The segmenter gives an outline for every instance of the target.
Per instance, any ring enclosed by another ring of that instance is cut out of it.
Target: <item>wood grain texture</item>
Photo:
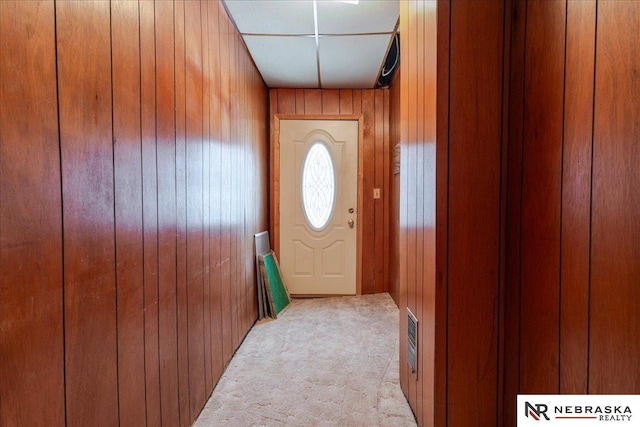
[[[521,233],[521,214],[523,146],[525,50],[526,26],[526,1],[513,2],[510,18],[511,24],[509,91],[507,93],[509,105],[508,142],[508,166],[506,174],[507,183],[506,200],[506,221],[505,290],[504,295],[505,305],[504,358],[504,395],[502,399],[505,403],[502,414],[505,425],[515,425],[516,409],[514,403],[508,404],[518,393],[520,385],[520,275],[521,249],[520,243]]]
[[[177,320],[178,370],[178,397],[180,426],[191,426],[189,375],[188,337],[188,331],[187,268],[187,240],[186,181],[186,67],[185,6],[183,0],[178,0],[174,3],[175,57],[175,122],[176,184],[176,298]]]
[[[203,122],[202,65],[202,31],[200,2],[185,2],[186,85],[186,160],[188,167],[186,172],[187,252],[187,278],[189,370],[190,404],[191,423],[195,421],[196,417],[206,400],[203,341],[204,337],[204,282],[203,247],[203,199],[202,195],[203,157]]]
[[[232,293],[230,270],[231,244],[231,181],[230,177],[231,171],[230,161],[231,155],[230,116],[231,100],[230,84],[232,78],[229,72],[229,22],[227,17],[220,13],[219,18],[220,37],[221,77],[220,81],[221,87],[221,134],[222,158],[227,160],[220,163],[221,169],[221,187],[228,190],[222,192],[221,215],[222,233],[220,242],[221,248],[220,270],[222,290],[222,334],[223,360],[230,360],[234,351],[232,333],[232,327],[233,321],[231,313]]]
[[[448,278],[448,194],[444,191],[436,191],[436,250],[435,261],[436,275],[435,318],[439,319],[440,327],[436,328],[434,334],[434,384],[433,391],[435,396],[445,396],[445,398],[434,398],[434,407],[433,411],[434,425],[441,426],[447,425],[447,358],[448,354],[447,339],[448,328],[447,322],[442,320],[447,318]],[[436,189],[447,188],[449,172],[448,168],[449,150],[448,144],[439,142],[448,140],[449,126],[449,88],[450,80],[449,65],[450,45],[451,5],[449,0],[443,0],[437,4],[437,23],[432,31],[436,31],[437,64],[436,109],[437,118],[436,141]]]
[[[400,67],[399,110],[397,126],[398,126],[400,150],[400,161],[399,192],[398,199],[399,205],[398,209],[399,215],[399,246],[398,250],[399,266],[399,275],[398,304],[400,312],[399,329],[399,377],[401,388],[406,396],[408,392],[409,372],[409,367],[407,363],[407,334],[406,309],[408,302],[408,288],[407,284],[408,264],[408,257],[406,240],[408,236],[408,230],[406,226],[408,220],[406,207],[409,193],[406,185],[408,172],[408,147],[402,136],[406,135],[408,123],[408,97],[409,89],[407,84],[401,84],[409,79],[409,64]],[[408,24],[409,12],[408,8],[409,2],[400,2],[400,27],[405,31],[409,31]],[[400,49],[406,52],[407,61],[411,56],[408,49],[408,39],[403,37],[400,41]]]
[[[257,317],[253,235],[268,226],[267,90],[220,2],[189,1],[144,2],[119,1],[0,2],[2,53],[0,90],[0,307],[2,311],[2,365],[0,369],[0,425],[94,425],[98,418],[103,425],[191,425],[238,345]]]
[[[56,2],[59,115],[61,145],[64,234],[64,293],[66,397],[67,423],[73,425],[88,425],[99,419],[106,425],[118,424],[115,269],[112,125],[110,35],[110,16],[109,1],[81,2]],[[81,74],[92,78],[77,78]]]
[[[142,193],[142,171],[140,117],[140,55],[139,46],[129,46],[130,37],[139,38],[138,3],[129,1],[111,2],[113,105],[115,218],[116,234],[118,350],[118,390],[120,413],[119,420],[121,425],[134,426],[146,424],[144,326],[144,287]]]
[[[208,8],[210,45],[209,50],[209,60],[211,73],[210,97],[211,107],[210,126],[211,124],[210,159],[211,170],[210,177],[210,192],[211,196],[210,207],[210,227],[209,231],[210,249],[209,265],[211,270],[210,279],[211,292],[210,296],[211,314],[211,355],[212,375],[214,379],[220,378],[224,367],[222,348],[222,312],[220,266],[221,217],[220,207],[221,203],[221,150],[220,87],[220,68],[216,65],[220,63],[220,52],[218,32],[218,25],[220,6],[218,2],[208,2]]]
[[[156,48],[156,97],[158,190],[158,259],[159,269],[158,274],[159,346],[160,406],[162,424],[167,425],[179,425],[179,396],[177,330],[177,276],[176,261],[177,251],[176,236],[177,232],[176,187],[176,148],[175,144],[176,126],[175,114],[176,102],[175,88],[174,21],[174,5],[169,2],[155,2]]]
[[[640,393],[640,368],[636,360],[640,350],[640,314],[637,309],[640,304],[640,264],[637,259],[640,252],[640,176],[637,169],[640,164],[640,108],[638,101],[640,94],[640,70],[638,64],[639,47],[638,42],[637,24],[640,20],[640,3],[605,1],[597,5],[597,41],[595,80],[591,235],[591,267],[589,358],[588,393]]]
[[[65,423],[63,321],[62,289],[63,285],[62,228],[59,148],[56,94],[55,22],[53,2],[2,1],[0,5],[0,162],[0,352],[0,425],[42,425],[61,426]]]
[[[500,191],[502,144],[502,85],[504,4],[492,1],[453,2],[451,8],[450,81],[449,100],[448,195],[448,306],[447,421],[452,425],[497,425],[498,309],[498,269],[499,261]]]
[[[389,195],[389,245],[388,249],[389,253],[388,272],[388,291],[398,307],[400,307],[399,295],[400,283],[400,179],[400,95],[400,73],[397,72],[390,86],[389,113],[389,141],[391,161],[389,168],[389,186],[387,191]]]
[[[205,391],[213,389],[211,341],[211,270],[209,263],[211,243],[210,236],[211,223],[210,218],[211,201],[209,196],[211,192],[210,171],[211,109],[210,87],[211,83],[211,67],[209,58],[210,52],[209,21],[208,4],[204,2],[201,6],[202,36],[202,72],[203,114],[203,136],[202,157],[203,163],[202,186],[203,210],[202,222],[203,244],[203,309],[204,369]]]
[[[156,134],[156,75],[154,3],[144,1],[139,3],[140,21],[141,107],[142,163],[142,201],[143,223],[144,269],[144,332],[147,422],[151,425],[158,425],[160,421],[160,393],[158,335],[158,283],[158,180]]]
[[[417,103],[425,101],[422,99],[418,100],[416,91],[411,89],[407,93],[407,99],[406,104],[401,104],[406,108],[400,112],[403,116],[401,134],[402,144],[406,144],[406,156],[403,162],[406,166],[407,172],[401,185],[406,186],[406,197],[403,203],[406,210],[406,221],[400,226],[406,229],[405,240],[402,244],[406,246],[407,261],[405,278],[407,290],[406,308],[410,310],[419,322],[419,330],[422,323],[421,313],[417,313],[416,288],[418,286],[416,274],[416,248],[417,242],[416,225],[417,165],[417,157],[416,130],[418,121],[416,117]],[[414,88],[417,82],[418,57],[422,58],[422,54],[417,51],[417,28],[422,22],[418,23],[417,2],[408,2],[409,4],[405,21],[408,28],[407,35],[407,49],[401,49],[409,54],[406,63],[409,74],[408,79],[403,79],[404,84]],[[417,372],[408,371],[408,376],[405,388],[405,394],[410,405],[414,410],[414,414],[418,412],[418,405],[423,406],[423,402],[418,402],[416,389],[418,380]],[[425,372],[420,372],[420,380]],[[418,419],[419,424],[424,421],[422,419]],[[406,356],[402,359],[406,363]],[[401,329],[406,335],[406,330]],[[421,354],[417,358],[423,358]]]
[[[592,1],[567,2],[565,86],[564,134],[562,184],[561,284],[560,327],[560,393],[583,394],[587,392],[589,267],[590,235],[590,216],[591,194],[590,188],[592,143],[594,62],[595,58],[595,24],[596,2]]]
[[[413,307],[426,319],[435,300],[435,381],[422,383],[422,399],[403,363],[406,327],[400,326],[400,382],[421,425],[455,425],[462,424],[514,425],[516,393],[638,393],[636,349],[639,319],[631,307],[638,305],[638,273],[638,196],[630,190],[639,186],[631,165],[638,165],[637,131],[638,109],[631,101],[638,98],[637,39],[632,29],[640,11],[634,2],[552,2],[524,0],[512,2],[439,2],[437,27],[438,58],[437,143],[436,280],[435,295],[427,296],[426,246],[416,257],[417,241],[425,241],[427,229],[415,230],[427,216],[413,206],[421,191],[426,198],[425,163],[429,157],[418,143],[426,130],[429,115],[417,102],[429,92],[418,81],[426,72],[427,44],[417,48],[428,37],[423,2],[400,3],[403,53],[398,116],[392,115],[391,127],[401,127],[402,158],[400,194],[400,308]],[[433,403],[426,394],[435,391]],[[431,365],[421,360],[423,371]]]
[[[368,201],[373,199],[373,194],[375,175],[375,100],[374,91],[366,91],[362,93],[361,105],[362,111],[372,111],[374,114],[369,114],[364,116],[363,125],[363,132],[364,136],[363,147],[364,152],[358,155],[362,158],[363,166],[363,175],[362,193],[363,199]],[[362,258],[362,274],[361,278],[362,288],[362,293],[366,294],[375,292],[375,210],[373,203],[367,203],[362,214],[362,221],[359,225],[363,228],[363,248],[374,248],[370,255]],[[364,171],[370,171],[370,173],[364,173]]]
[[[559,389],[558,373],[559,351],[559,334],[558,330],[559,314],[560,214],[562,155],[562,140],[565,39],[565,20],[566,4],[562,2],[534,2],[527,3],[527,29],[525,50],[524,109],[524,129],[523,156],[526,160],[523,166],[521,219],[522,235],[520,243],[522,260],[521,269],[521,296],[522,334],[520,360],[521,366],[520,391],[524,393],[557,393]]]

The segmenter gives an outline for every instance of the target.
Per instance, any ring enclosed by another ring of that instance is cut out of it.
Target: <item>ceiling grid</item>
[[[399,0],[223,0],[266,84],[272,88],[374,88],[392,38],[395,34],[399,13]]]

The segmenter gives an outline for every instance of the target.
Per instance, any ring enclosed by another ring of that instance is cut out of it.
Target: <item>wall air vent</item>
[[[407,360],[409,365],[411,369],[411,373],[417,375],[417,353],[418,345],[417,341],[418,333],[418,321],[407,306]]]

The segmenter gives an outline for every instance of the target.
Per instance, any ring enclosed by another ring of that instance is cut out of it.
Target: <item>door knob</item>
[[[354,228],[354,220],[352,219],[351,218],[348,222],[348,224],[350,228]]]

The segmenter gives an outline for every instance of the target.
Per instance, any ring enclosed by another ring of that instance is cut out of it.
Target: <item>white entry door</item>
[[[290,293],[296,295],[352,295],[356,293],[357,202],[358,136],[358,121],[302,120],[280,120],[280,267]]]

